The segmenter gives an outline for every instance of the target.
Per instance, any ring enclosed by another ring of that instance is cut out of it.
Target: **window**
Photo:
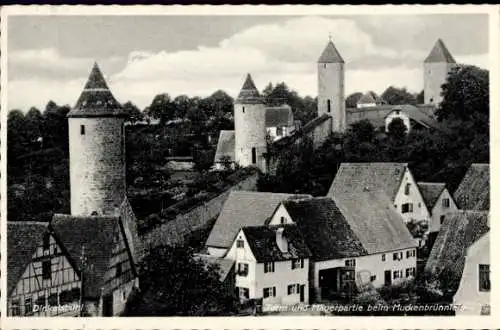
[[[244,240],[240,239],[238,239],[237,242],[237,248],[244,248]]]
[[[14,300],[13,300],[11,304],[11,315],[14,316],[19,316],[20,314],[20,304],[18,299]]]
[[[268,273],[273,272],[275,271],[275,267],[274,262],[268,262],[264,263],[264,273]]]
[[[42,278],[45,279],[51,279],[51,260],[47,260],[42,262]]]
[[[450,206],[450,200],[447,198],[446,198],[442,200],[442,207],[445,208],[449,208]]]
[[[282,216],[280,219],[280,223],[283,224],[287,223],[286,222],[286,218]]]
[[[440,218],[440,224],[444,224],[443,223],[445,219],[445,215],[441,215]]]
[[[393,260],[402,260],[403,258],[403,253],[401,252],[397,253],[393,253]]]
[[[432,98],[430,98],[430,102],[433,102],[435,100]],[[430,72],[429,71],[429,73],[430,73]]]
[[[300,292],[300,285],[298,284],[290,284],[292,285],[288,285],[287,290],[288,295],[297,294]]]
[[[43,249],[44,251],[49,250],[50,246],[50,235],[49,233],[45,233],[43,237]]]
[[[409,250],[407,251],[406,252],[406,258],[410,258],[411,256],[411,251]]]
[[[385,261],[386,260],[386,256],[384,253],[382,256],[382,261]]]
[[[410,191],[411,183],[407,183],[405,186],[405,195],[409,195],[410,193]]]
[[[263,297],[266,298],[271,297],[275,297],[276,295],[276,288],[274,287],[263,288]]]
[[[241,298],[245,299],[249,299],[249,289],[247,288],[241,287],[236,288],[238,289],[238,296]]]
[[[479,291],[482,292],[488,292],[491,290],[490,275],[490,265],[480,264],[479,267]]]
[[[331,102],[328,98],[327,103],[327,112],[330,113],[331,111]]]
[[[356,265],[356,260],[354,259],[349,259],[345,260],[345,266],[348,267],[355,267]]]
[[[85,126],[84,125],[80,125],[80,133],[81,135],[85,135]]]
[[[245,107],[243,105],[242,109],[242,112],[245,113]]]
[[[396,270],[398,271],[393,271],[393,279],[403,278],[401,277],[403,277],[402,270]]]
[[[373,282],[376,280],[376,276],[375,275],[371,275],[373,276],[370,276],[370,281]]]
[[[57,306],[58,304],[58,298],[56,293],[52,293],[54,294],[49,295],[48,300],[48,305],[51,306]]]
[[[254,148],[252,148],[252,164],[256,164],[256,149]]]
[[[42,296],[39,296],[35,302],[36,305],[42,306],[46,306],[46,304],[45,295],[40,295]]]
[[[116,277],[120,276],[122,273],[122,265],[121,263],[117,263],[116,266]]]
[[[283,134],[283,127],[277,127],[276,130],[276,135],[278,136],[282,136]]]
[[[401,209],[402,207],[402,213],[409,213],[413,212],[413,204],[411,203],[404,203],[406,204],[402,204]]]
[[[296,259],[292,260],[292,269],[303,268],[304,268],[304,259]]]
[[[248,275],[248,264],[246,263],[238,263],[238,269],[237,274],[244,277]]]
[[[27,298],[25,299],[24,308],[24,314],[31,314],[33,310],[32,300],[31,298]]]

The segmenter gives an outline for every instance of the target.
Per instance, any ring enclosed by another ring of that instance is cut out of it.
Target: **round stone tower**
[[[71,214],[77,216],[104,215],[118,215],[118,208],[124,199],[126,190],[125,175],[125,150],[124,129],[125,113],[123,109],[113,96],[96,62],[93,67],[84,89],[75,106],[68,114],[69,137],[70,175]]]
[[[258,167],[261,171],[265,172],[267,167],[264,155],[267,151],[266,134],[266,125],[265,120],[266,108],[260,95],[249,73],[234,104],[235,147],[235,162],[244,167],[251,166]]]
[[[344,67],[344,61],[331,40],[330,40],[326,46],[318,61],[318,116],[329,115],[332,119],[332,131],[337,132],[343,132],[346,127],[345,94],[344,89],[345,76]]]
[[[444,43],[441,39],[438,39],[428,56],[424,61],[424,100],[425,104],[431,104],[437,107],[442,100],[441,91],[442,93],[442,86],[446,81],[448,74],[452,68],[456,67],[456,63],[453,57],[446,47]]]

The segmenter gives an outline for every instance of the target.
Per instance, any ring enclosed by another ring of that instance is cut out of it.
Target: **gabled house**
[[[312,197],[309,195],[298,195],[274,193],[243,191],[231,191],[225,202],[205,244],[209,255],[223,257],[231,246],[235,236],[243,227],[252,226],[262,226],[271,215],[279,203],[290,198],[297,198]]]
[[[467,249],[464,268],[459,287],[453,299],[453,304],[460,305],[464,308],[459,310],[457,314],[470,315],[490,315],[490,309],[491,301],[490,293],[491,289],[490,268],[490,233],[489,231],[483,235]]]
[[[295,127],[294,118],[292,110],[290,106],[286,104],[274,107],[267,107],[265,116],[266,122],[266,127],[267,133],[273,142],[291,134],[295,131]]]
[[[395,210],[401,214],[405,222],[412,220],[421,221],[421,220],[430,221],[430,214],[417,184],[409,168],[407,163],[387,163],[342,163],[330,187],[327,196],[333,197],[350,193],[373,192],[379,192],[385,194],[391,201]]]
[[[447,189],[445,184],[443,183],[418,182],[418,186],[423,197],[431,218],[429,226],[429,232],[437,234],[447,214],[456,212],[458,209],[456,204],[453,198]]]
[[[437,121],[434,116],[430,114],[423,108],[408,104],[404,105],[400,105],[394,106],[392,110],[385,116],[385,131],[388,132],[389,126],[393,120],[397,118],[402,120],[406,128],[408,134],[411,130],[420,129],[439,129],[439,125]]]
[[[286,305],[309,304],[309,288],[308,283],[309,261],[311,254],[300,232],[295,224],[281,224],[279,225],[242,227],[237,234],[224,258],[234,260],[236,264],[236,286],[241,300],[254,299],[263,299],[263,309],[272,304]]]
[[[8,222],[7,227],[7,316],[53,316],[60,315],[79,316],[79,311],[81,275],[77,266],[57,237],[51,231],[47,222]]]
[[[393,208],[388,198],[376,192],[353,193],[336,194],[334,198],[324,197],[283,201],[273,215],[269,224],[296,224],[311,252],[309,284],[315,301],[354,295],[358,289],[367,286],[378,287],[397,283],[416,274],[416,250],[417,244],[406,227],[401,216]]]
[[[472,244],[489,231],[489,215],[487,211],[465,211],[459,210],[445,218],[425,266],[425,271],[433,275],[434,278],[446,284],[448,288],[445,294],[450,295],[455,294],[461,279],[464,268],[467,250]]]
[[[470,166],[458,188],[454,191],[454,199],[456,202],[459,209],[464,210],[473,210],[482,211],[490,209],[490,181],[489,164],[483,164],[475,163]]]

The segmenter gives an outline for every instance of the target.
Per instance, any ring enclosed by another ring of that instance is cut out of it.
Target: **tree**
[[[173,101],[173,105],[175,109],[175,112],[174,117],[177,118],[184,118],[189,108],[193,106],[191,101],[189,97],[186,95],[178,95]]]
[[[383,92],[381,96],[388,104],[393,105],[412,104],[416,104],[417,102],[414,96],[405,89],[407,88],[399,88],[391,86],[390,86]]]
[[[356,108],[357,106],[358,101],[360,100],[363,95],[364,94],[360,92],[356,92],[348,96],[347,97],[345,101],[346,105],[346,108]]]
[[[401,118],[395,118],[389,123],[388,128],[388,130],[387,135],[395,139],[402,139],[406,136],[407,130],[407,128],[404,122]]]
[[[189,248],[184,246],[178,247],[160,246],[151,250],[139,265],[140,287],[140,292],[128,302],[125,311],[125,316],[192,316],[229,315],[235,312],[236,298],[233,292],[228,292],[219,278],[218,268],[214,266],[207,266],[200,260],[193,259],[193,251]]]
[[[130,101],[129,101],[123,104],[124,111],[127,113],[128,118],[126,120],[132,123],[135,123],[144,119],[144,115],[136,105]]]
[[[233,112],[233,104],[234,102],[232,97],[222,90],[218,90],[208,97],[201,100],[200,104],[200,108],[206,113],[208,118],[227,118],[232,116]]]
[[[169,121],[175,118],[175,106],[170,97],[168,93],[164,93],[155,96],[151,104],[147,109],[147,114],[151,117],[156,119],[160,119],[160,124],[163,125]]]

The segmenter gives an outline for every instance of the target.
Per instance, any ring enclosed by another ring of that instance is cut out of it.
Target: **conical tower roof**
[[[427,57],[424,61],[424,63],[456,63],[455,59],[453,57],[441,39],[438,39],[435,44],[431,51]]]
[[[330,40],[323,51],[319,59],[318,58],[318,63],[344,63],[343,59],[337,50],[335,46],[331,40]]]
[[[250,74],[248,73],[245,81],[236,100],[239,103],[243,103],[258,104],[263,103],[262,99],[260,95]]]
[[[122,107],[114,97],[109,89],[104,77],[96,62],[94,65],[83,90],[74,108],[68,113],[68,117],[98,117],[121,116],[125,116],[126,114]]]

